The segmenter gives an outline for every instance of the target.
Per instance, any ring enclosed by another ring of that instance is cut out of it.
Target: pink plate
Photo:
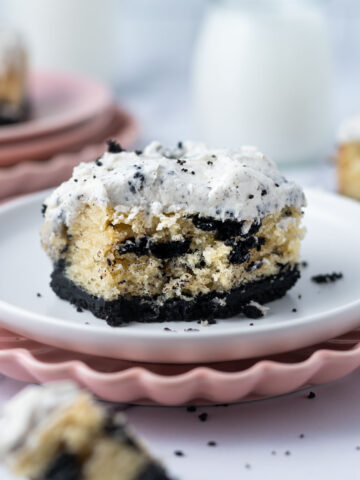
[[[125,148],[131,147],[136,138],[138,131],[137,121],[126,111],[116,106],[112,121],[109,126],[102,131],[102,138],[97,138],[97,134],[88,140],[87,146],[74,153],[63,153],[57,155],[45,162],[29,162],[20,163],[9,168],[0,169],[0,201],[9,197],[21,194],[28,193],[57,185],[66,179],[70,177],[74,166],[81,162],[92,161],[102,154],[106,148],[105,141],[109,138],[114,138]]]
[[[72,128],[55,132],[44,137],[31,138],[31,139],[9,144],[0,144],[0,167],[7,167],[21,162],[39,160],[45,160],[61,152],[61,153],[78,150],[82,146],[90,141],[95,142],[100,140],[113,122],[116,111],[115,107],[109,107],[99,115],[84,123],[77,125]]]
[[[102,398],[113,402],[152,403],[167,405],[181,405],[191,403],[229,403],[284,394],[306,386],[325,383],[338,379],[350,373],[360,366],[360,329],[319,345],[263,359],[253,359],[205,365],[176,365],[142,364],[87,355],[63,350],[41,344],[0,328],[0,372],[6,375],[19,380],[39,383],[70,378]]]
[[[16,142],[35,137],[47,135],[56,131],[69,128],[86,121],[96,116],[110,105],[112,100],[110,93],[107,88],[93,80],[77,76],[73,76],[57,73],[35,73],[30,76],[29,83],[29,95],[32,111],[30,120],[15,125],[1,126],[0,131],[0,143]]]

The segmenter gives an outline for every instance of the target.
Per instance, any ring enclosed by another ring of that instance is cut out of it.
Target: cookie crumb
[[[41,213],[44,218],[47,209],[47,205],[46,204],[42,204],[41,209]]]
[[[247,305],[244,306],[242,312],[247,318],[256,319],[263,317],[269,309],[269,307],[266,307],[254,301],[250,301]]]
[[[186,408],[187,412],[192,412],[190,413],[195,412],[196,412],[197,408],[196,406],[189,406]]]
[[[334,273],[326,274],[319,274],[311,277],[311,280],[315,283],[319,284],[323,284],[332,283],[343,278],[343,274],[341,272],[337,273],[338,272],[332,272]]]
[[[316,394],[312,391],[310,391],[307,396],[308,399],[314,399],[316,396]]]
[[[198,417],[201,422],[206,422],[208,418],[208,414],[204,412],[205,413],[201,413]]]
[[[181,450],[177,450],[174,452],[175,456],[181,457],[185,456],[183,452]]]
[[[108,146],[108,152],[111,153],[120,153],[123,151],[125,151],[125,149],[123,149],[119,143],[111,139],[110,139],[106,142]]]

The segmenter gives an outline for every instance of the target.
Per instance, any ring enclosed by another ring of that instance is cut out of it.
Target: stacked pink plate
[[[80,161],[70,154],[81,153],[81,161],[91,161],[103,152],[107,138],[114,138],[126,148],[132,144],[137,134],[137,125],[132,116],[116,104],[107,88],[91,79],[54,73],[35,73],[29,79],[29,95],[31,107],[31,116],[29,120],[18,124],[0,127],[0,199],[13,195],[30,191],[28,185],[29,175],[37,176],[38,184],[32,186],[31,190],[55,185],[69,176],[74,165]]]

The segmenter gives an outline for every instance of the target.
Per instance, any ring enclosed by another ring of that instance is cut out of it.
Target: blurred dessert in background
[[[89,393],[78,389],[72,382],[59,382],[41,386],[28,386],[12,399],[3,409],[0,416],[0,458],[15,474],[34,480],[168,480],[165,470],[160,463],[153,459],[126,426],[122,414],[95,401]]]
[[[25,46],[20,36],[15,32],[6,28],[0,28],[0,125],[16,123],[26,119],[29,111],[29,106],[27,96],[27,56]]]
[[[360,115],[349,118],[340,127],[338,135],[338,143],[339,145],[337,157],[338,185],[339,187],[339,192],[350,197],[360,200]]]

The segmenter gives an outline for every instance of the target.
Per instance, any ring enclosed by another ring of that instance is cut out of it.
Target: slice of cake
[[[262,316],[262,309],[255,306],[281,297],[299,278],[299,251],[303,231],[300,227],[301,209],[305,202],[301,188],[283,177],[273,162],[252,147],[229,150],[208,148],[202,144],[189,142],[181,143],[173,150],[166,149],[158,142],[151,143],[144,151],[128,152],[113,142],[109,142],[109,151],[95,162],[81,164],[74,169],[72,178],[56,189],[42,206],[45,219],[41,234],[43,247],[54,263],[51,286],[58,296],[107,320],[111,326],[133,321],[148,322],[152,321],[224,318],[243,312],[250,316]]]
[[[33,386],[27,387],[10,401],[0,413],[0,458],[14,474],[35,480],[169,480],[162,465],[151,457],[144,447],[126,427],[123,416],[108,409],[94,400],[89,393],[80,390],[71,382],[59,382],[43,386]]]
[[[350,197],[360,200],[360,115],[349,119],[341,125],[338,136],[338,144],[337,167],[339,192]]]
[[[0,28],[0,125],[15,123],[26,119],[28,112],[27,87],[27,58],[24,45],[20,37],[14,32],[10,30]]]

